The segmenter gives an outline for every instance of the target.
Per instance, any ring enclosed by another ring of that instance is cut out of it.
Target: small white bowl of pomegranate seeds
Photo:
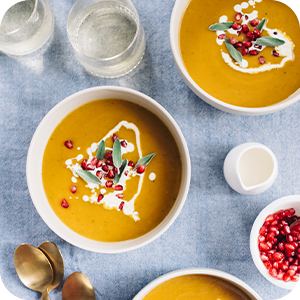
[[[292,290],[300,278],[300,229],[296,229],[290,225],[300,219],[300,195],[293,195],[281,198],[273,202],[263,209],[256,219],[253,225],[250,237],[250,247],[253,260],[258,269],[264,277],[272,283],[282,288]]]

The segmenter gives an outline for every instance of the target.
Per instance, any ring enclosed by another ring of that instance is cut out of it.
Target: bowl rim
[[[254,263],[259,271],[267,280],[275,285],[284,289],[292,290],[297,283],[295,282],[286,282],[273,278],[268,272],[261,260],[258,247],[258,240],[257,242],[259,230],[263,224],[267,216],[278,211],[282,209],[287,209],[292,207],[291,204],[299,202],[299,210],[298,215],[300,211],[300,195],[290,195],[279,198],[268,205],[261,211],[255,220],[252,227],[250,235],[250,249],[252,258]]]
[[[190,89],[200,98],[207,103],[220,110],[230,113],[242,115],[249,115],[249,116],[270,114],[284,109],[298,101],[300,99],[300,95],[292,97],[296,92],[291,95],[286,99],[282,100],[282,101],[269,106],[256,108],[246,107],[242,107],[226,103],[212,96],[205,91],[199,86],[195,82],[191,77],[185,68],[184,64],[181,58],[179,46],[179,30],[182,18],[185,11],[191,0],[176,0],[172,11],[170,23],[170,43],[173,56],[176,66],[181,76]],[[186,2],[184,9],[181,9],[180,6],[182,2]]]
[[[258,300],[263,300],[250,286],[248,286],[245,282],[234,276],[228,273],[219,270],[207,268],[199,268],[193,267],[195,268],[188,268],[176,270],[165,274],[160,276],[149,283],[141,290],[138,293],[132,300],[142,300],[148,293],[161,284],[169,280],[180,276],[189,275],[204,275],[213,276],[224,280],[234,285],[238,288],[245,293],[249,293],[253,296]]]
[[[63,239],[73,245],[86,250],[101,253],[120,253],[130,251],[141,247],[153,241],[166,231],[173,223],[179,214],[186,200],[189,189],[191,174],[191,163],[188,148],[184,137],[177,123],[164,107],[148,96],[135,90],[128,88],[116,86],[99,86],[82,90],[67,97],[52,108],[41,121],[36,130],[32,138],[28,151],[26,165],[26,175],[29,192],[34,205],[40,216],[50,229]],[[42,158],[46,144],[41,148],[39,141],[43,139],[47,142],[54,129],[45,137],[44,132],[50,124],[55,128],[65,116],[75,109],[89,102],[108,98],[116,98],[126,100],[135,103],[149,110],[162,120],[172,133],[180,151],[183,166],[181,186],[177,199],[172,209],[163,221],[151,231],[140,237],[126,241],[109,243],[96,241],[83,237],[67,227],[56,215],[51,209],[43,188],[41,172],[41,165],[37,167],[36,158],[38,153]],[[49,123],[59,111],[72,104],[76,103],[75,107],[62,114],[62,117],[58,117],[59,122],[55,125]],[[106,97],[94,95],[109,93],[115,96]],[[35,178],[40,182],[36,183]],[[93,100],[89,99],[90,96]]]

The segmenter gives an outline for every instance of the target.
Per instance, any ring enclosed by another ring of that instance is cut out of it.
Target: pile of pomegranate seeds
[[[279,211],[274,214],[268,216],[259,231],[258,244],[260,252],[260,257],[266,268],[271,276],[285,282],[292,281],[298,281],[300,274],[300,228],[293,228],[291,231],[290,225],[299,219],[300,217],[295,215],[295,210],[292,208]]]

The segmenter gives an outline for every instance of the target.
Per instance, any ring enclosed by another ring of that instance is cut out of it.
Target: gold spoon
[[[49,261],[52,267],[53,271],[53,279],[51,283],[48,287],[48,293],[49,293],[54,289],[59,286],[63,279],[64,273],[64,265],[63,258],[60,251],[54,243],[47,241],[45,242],[44,242],[40,245],[38,247],[45,255]]]
[[[75,272],[68,276],[64,284],[62,291],[62,300],[96,300],[95,293],[93,287],[91,283],[87,277],[81,273],[77,272]]]
[[[43,252],[31,245],[27,244],[20,244],[16,249],[14,255],[14,264],[18,275],[23,284],[30,289],[43,293],[42,294],[41,300],[50,300],[48,295],[47,288],[51,283],[53,279],[53,270],[49,261],[43,253]]]

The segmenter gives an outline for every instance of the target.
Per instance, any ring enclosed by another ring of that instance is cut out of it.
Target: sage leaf
[[[125,170],[125,168],[127,165],[127,159],[123,160],[123,161],[118,174],[115,174],[115,176],[113,182],[115,184],[117,184],[119,181],[121,177]]]
[[[112,154],[113,162],[115,167],[120,168],[122,164],[122,159],[121,144],[119,138],[117,138],[114,142],[113,146],[113,150]]]
[[[229,52],[233,59],[239,63],[243,62],[242,61],[242,56],[240,52],[234,48],[234,47],[230,42],[228,38],[226,38],[225,41],[226,46]]]
[[[256,30],[257,28],[258,30],[262,31],[263,28],[265,24],[266,20],[267,19],[262,19],[262,21],[256,26]]]
[[[99,143],[98,149],[96,155],[97,159],[99,160],[103,160],[105,153],[105,144],[104,140],[100,140],[102,141]]]
[[[74,171],[83,179],[88,183],[99,184],[101,184],[101,182],[99,178],[91,173],[87,171],[80,169]]]
[[[234,23],[232,22],[222,22],[220,23],[214,24],[209,27],[209,30],[214,31],[224,31],[230,29]]]
[[[257,39],[255,43],[261,46],[269,46],[273,47],[278,46],[285,44],[285,41],[280,39],[266,36],[267,37],[262,37]]]
[[[149,163],[155,155],[155,153],[145,156],[139,160],[135,166],[134,170],[135,170],[141,165],[145,165],[145,167],[148,163],[149,165]]]

